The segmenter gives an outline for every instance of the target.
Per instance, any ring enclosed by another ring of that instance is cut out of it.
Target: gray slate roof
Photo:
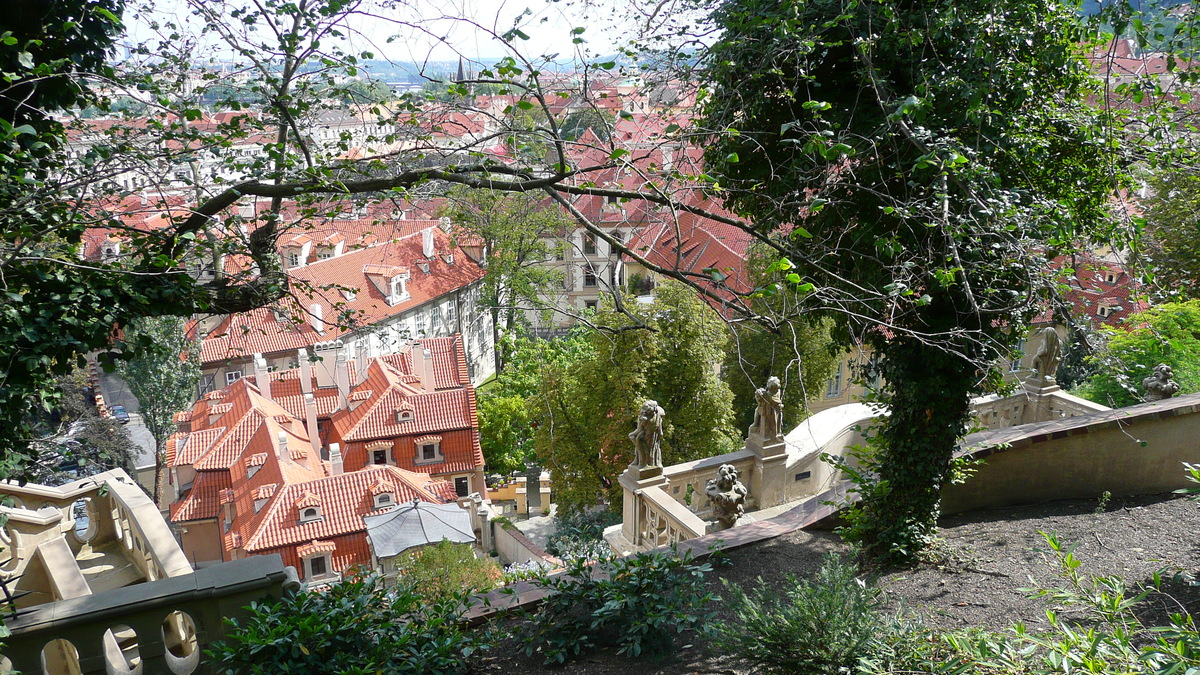
[[[457,543],[474,543],[475,539],[469,514],[456,504],[440,504],[419,501],[399,506],[379,515],[369,515],[363,517],[369,539],[377,557],[389,558],[411,548],[438,542],[444,539]]]

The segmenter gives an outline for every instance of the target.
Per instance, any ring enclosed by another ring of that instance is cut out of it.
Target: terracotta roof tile
[[[296,551],[299,557],[304,558],[319,553],[330,553],[337,549],[335,542],[329,541],[322,541],[318,540],[307,544],[297,547]]]
[[[172,504],[170,518],[172,522],[181,522],[216,518],[219,513],[220,505],[218,494],[230,486],[229,472],[204,472],[197,475],[192,487],[184,499]]]
[[[246,550],[254,552],[305,542],[328,539],[341,535],[366,531],[361,516],[374,511],[374,499],[369,489],[383,478],[397,485],[396,502],[419,500],[444,504],[444,498],[427,487],[432,483],[427,476],[388,466],[376,466],[296,485],[285,485],[265,510],[256,531],[248,538]],[[324,505],[321,520],[299,523],[298,510],[314,500]]]

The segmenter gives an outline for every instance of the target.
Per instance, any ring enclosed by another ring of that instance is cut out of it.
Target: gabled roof
[[[442,481],[432,481],[429,476],[388,466],[374,466],[360,470],[282,488],[263,511],[260,520],[245,539],[245,549],[249,552],[261,551],[299,543],[331,539],[338,536],[365,531],[363,516],[375,512],[372,488],[383,480],[396,486],[395,502],[401,503],[416,500],[437,503],[446,501],[439,493],[446,489],[437,484],[450,485]],[[298,509],[311,504],[322,504],[321,520],[300,524]]]
[[[226,317],[202,340],[201,361],[206,366],[259,353],[276,356],[344,336],[352,327],[338,324],[337,317],[345,312],[354,317],[357,327],[374,325],[441,297],[467,287],[484,276],[484,270],[466,255],[454,255],[451,263],[440,254],[428,259],[423,252],[423,236],[413,236],[365,248],[287,271],[292,280],[291,287],[298,301],[278,316],[272,307]],[[406,299],[394,305],[369,277],[379,275],[400,274],[400,270],[408,270],[409,277],[405,285]],[[434,248],[437,253],[458,253],[447,234],[433,227]],[[319,333],[309,318],[314,304],[319,307],[324,329]],[[338,288],[353,288],[353,300],[348,299]],[[306,318],[293,322],[293,316]]]

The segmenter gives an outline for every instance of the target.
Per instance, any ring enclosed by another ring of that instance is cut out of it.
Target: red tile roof
[[[255,552],[286,545],[310,542],[356,532],[366,532],[362,517],[375,510],[371,488],[383,479],[397,486],[394,502],[400,503],[416,500],[446,503],[428,476],[386,466],[376,466],[297,485],[286,485],[263,510],[261,521],[247,539],[246,551]],[[322,504],[322,519],[300,524],[298,509],[315,504]]]
[[[455,255],[453,264],[438,255],[428,260],[422,253],[422,236],[411,236],[400,240],[359,250],[303,267],[288,270],[294,295],[299,302],[291,302],[279,317],[273,308],[264,308],[224,318],[202,342],[202,361],[204,365],[217,364],[258,353],[277,356],[337,338],[359,327],[376,324],[443,296],[468,287],[483,277],[485,271],[465,255]],[[404,286],[409,297],[393,306],[368,276],[381,268],[393,269],[408,267],[413,271]],[[434,228],[435,251],[444,252],[453,250],[448,234]],[[318,332],[312,325],[311,308],[319,305],[324,331]],[[336,287],[354,289],[354,300],[348,300]],[[338,323],[338,316],[351,316],[355,324]],[[428,273],[417,268],[418,262],[429,267]],[[292,316],[305,319],[293,322]]]

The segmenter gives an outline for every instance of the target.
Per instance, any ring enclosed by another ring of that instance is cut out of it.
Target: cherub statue
[[[744,513],[744,506],[748,491],[746,487],[740,481],[738,472],[732,464],[724,464],[719,467],[717,477],[706,482],[706,493],[713,505],[715,515],[717,519],[724,528],[732,527]]]
[[[750,434],[756,434],[767,441],[781,439],[782,415],[783,404],[781,394],[781,383],[778,377],[773,376],[768,379],[765,387],[756,389],[755,394],[757,405],[753,422],[750,428]]]
[[[660,442],[662,435],[662,427],[665,411],[653,400],[646,400],[643,404],[636,422],[636,429],[628,435],[633,444],[635,449],[635,462],[639,468],[662,467]]]
[[[1041,343],[1032,361],[1033,376],[1043,381],[1053,381],[1062,354],[1060,337],[1054,327],[1046,327],[1039,332]]]
[[[1180,385],[1172,379],[1173,375],[1172,368],[1166,364],[1160,364],[1154,368],[1154,373],[1143,380],[1143,385],[1146,390],[1144,400],[1148,402],[1162,400],[1171,397],[1180,390]]]

